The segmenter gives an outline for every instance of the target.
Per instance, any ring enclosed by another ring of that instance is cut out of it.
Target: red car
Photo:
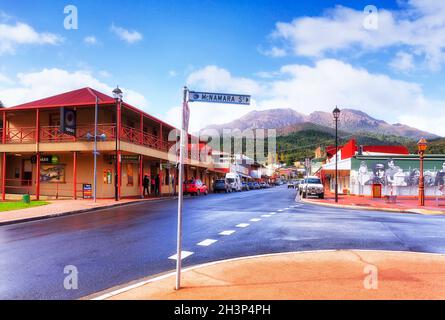
[[[195,180],[189,180],[184,183],[184,193],[190,194],[193,195],[198,195],[202,194],[207,195],[208,193],[208,188],[201,180],[197,179]]]

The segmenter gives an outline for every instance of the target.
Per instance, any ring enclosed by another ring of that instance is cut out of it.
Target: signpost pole
[[[178,193],[179,191],[178,200],[178,212],[177,235],[177,247],[176,280],[176,290],[180,290],[181,280],[181,267],[182,235],[182,221],[183,199],[183,174],[184,176],[183,168],[185,140],[187,138],[185,125],[184,124],[186,120],[188,122],[187,116],[184,111],[188,109],[188,88],[184,86],[183,95],[183,109],[181,115],[180,147],[179,162]]]

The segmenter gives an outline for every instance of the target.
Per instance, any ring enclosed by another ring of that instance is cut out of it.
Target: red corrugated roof
[[[398,145],[400,146],[365,146],[363,147],[363,151],[367,152],[384,153],[393,154],[397,154],[408,155],[409,151],[407,147],[406,146],[402,146]]]
[[[50,107],[65,106],[88,105],[95,104],[97,95],[100,104],[110,104],[115,102],[114,98],[90,88],[86,87],[81,89],[76,90],[60,94],[46,98],[11,107],[7,109],[26,109],[41,108]]]
[[[115,100],[114,98],[91,88],[87,87],[75,90],[56,95],[46,98],[34,101],[11,107],[6,108],[6,110],[21,110],[45,108],[64,107],[71,107],[90,106],[95,104],[95,100],[97,95],[100,105],[115,104]],[[147,117],[164,125],[169,128],[173,128],[175,127],[129,104],[124,101],[123,105],[130,109],[143,114]]]

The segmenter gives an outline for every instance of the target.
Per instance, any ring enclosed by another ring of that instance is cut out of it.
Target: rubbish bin
[[[29,194],[25,194],[24,196],[23,194],[22,200],[23,202],[29,204],[30,202],[30,196]]]
[[[380,184],[373,184],[372,187],[372,194],[373,198],[381,198],[382,196],[382,185]]]

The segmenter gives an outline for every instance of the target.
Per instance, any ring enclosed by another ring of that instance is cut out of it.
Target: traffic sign
[[[250,105],[251,96],[249,95],[230,94],[218,93],[201,92],[189,91],[189,102],[201,102],[218,103],[233,104],[246,105]]]

